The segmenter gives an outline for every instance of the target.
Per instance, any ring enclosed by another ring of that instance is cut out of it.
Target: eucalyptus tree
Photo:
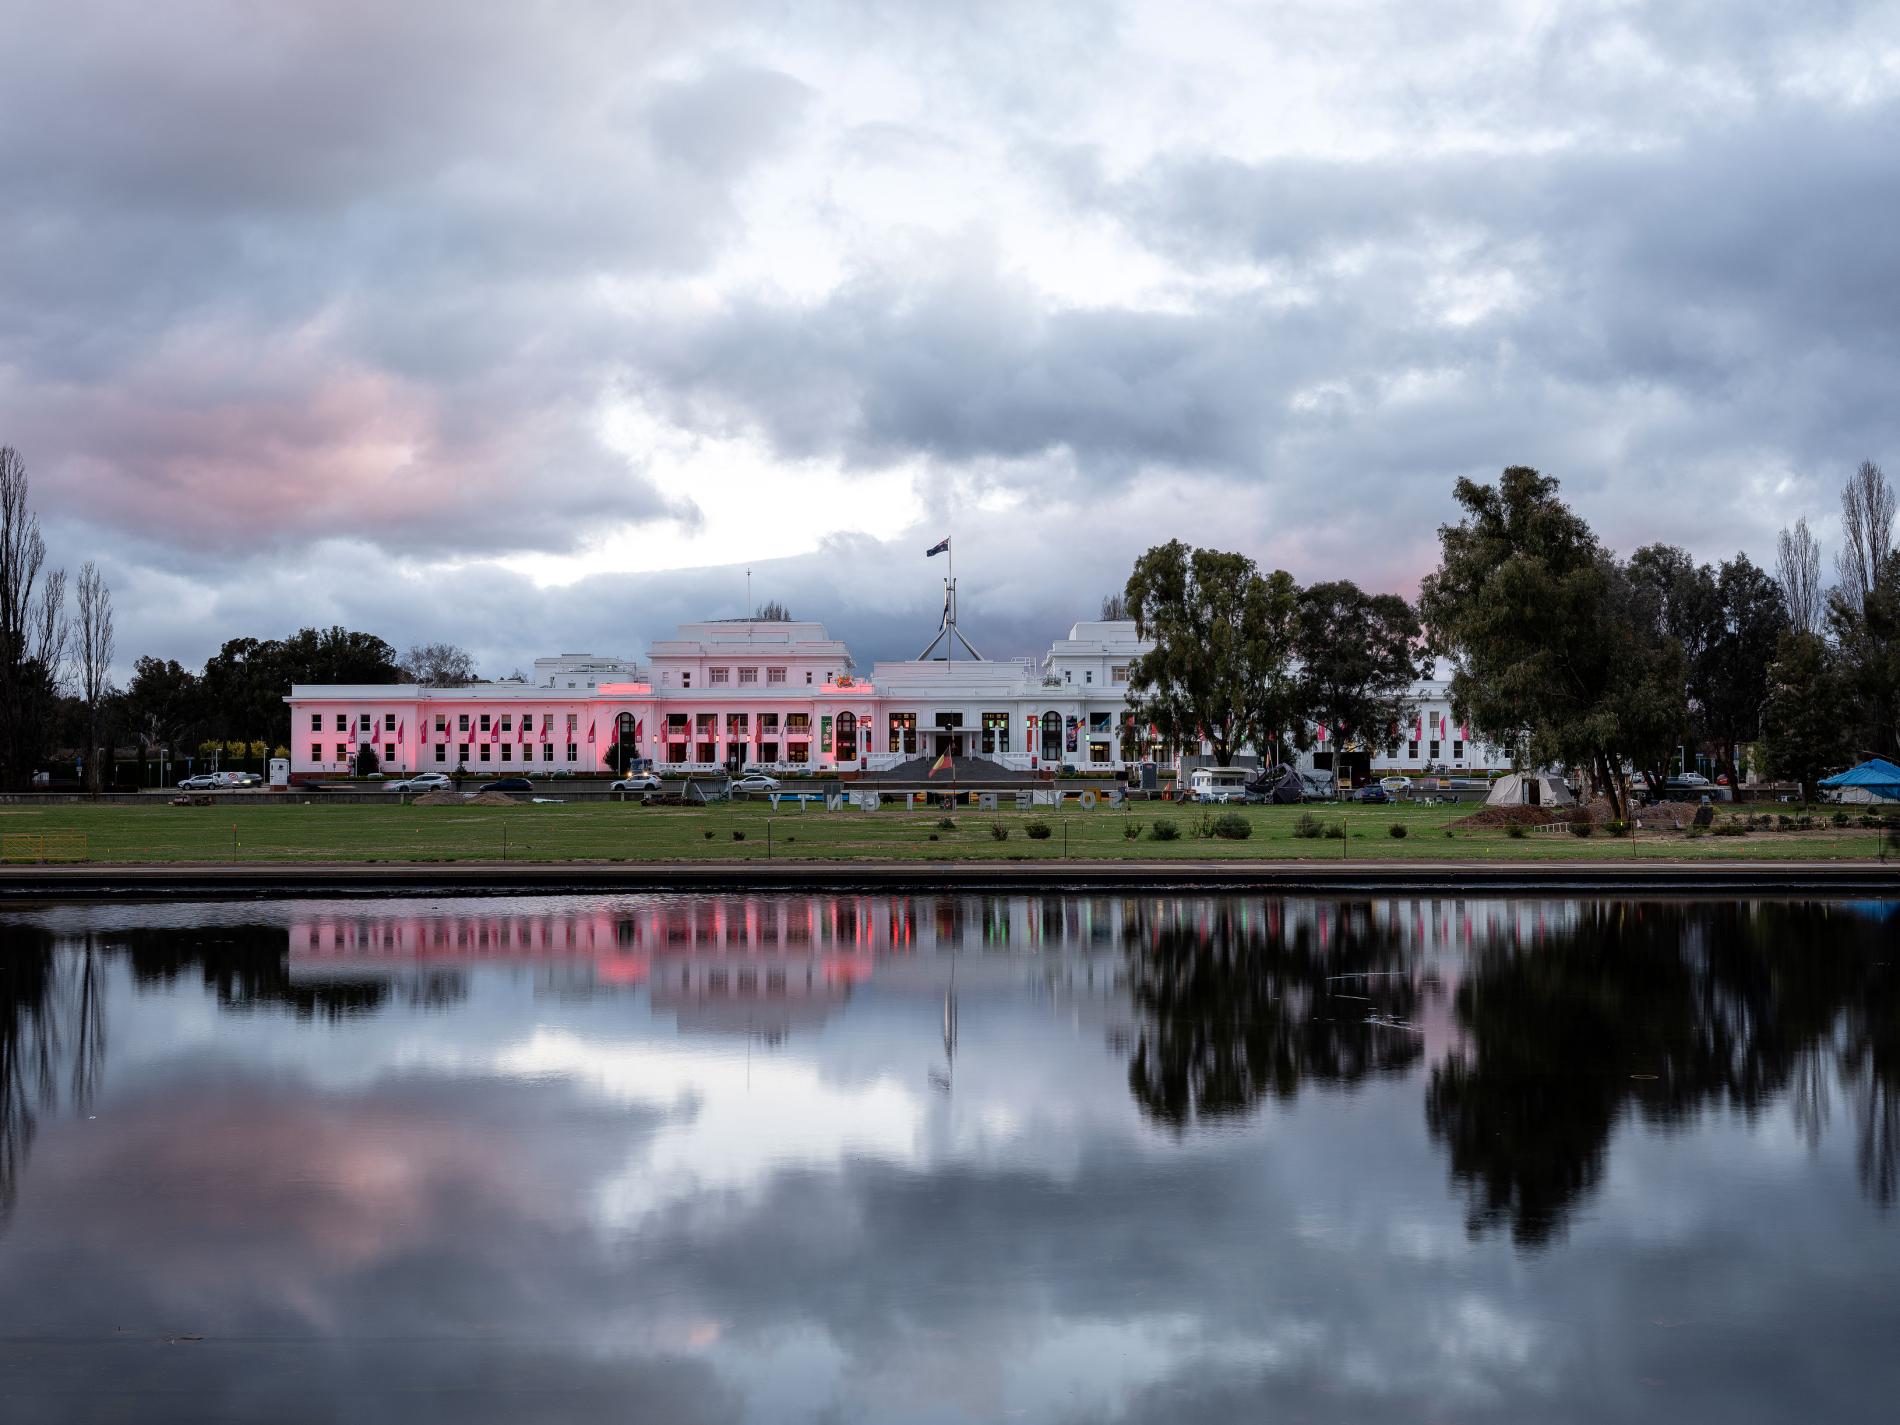
[[[1323,725],[1338,739],[1353,738],[1389,752],[1399,744],[1400,726],[1412,713],[1411,688],[1424,671],[1417,614],[1403,598],[1390,594],[1368,594],[1349,580],[1314,584],[1299,594],[1295,647],[1300,666],[1296,692],[1304,715],[1297,732],[1302,746],[1312,745],[1312,724]]]
[[[1137,560],[1123,595],[1140,637],[1153,641],[1153,648],[1130,663],[1129,692],[1133,717],[1176,745],[1209,741],[1218,764],[1228,766],[1239,749],[1250,746],[1262,753],[1302,720],[1293,665],[1299,592],[1290,575],[1279,570],[1263,575],[1245,555],[1191,547],[1177,540],[1150,549]]]

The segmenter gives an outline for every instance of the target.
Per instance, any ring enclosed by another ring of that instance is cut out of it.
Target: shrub
[[[1052,827],[1045,821],[1038,820],[1027,823],[1024,828],[1025,834],[1031,839],[1040,840],[1049,839],[1052,834]]]
[[[1512,839],[1523,839],[1526,835],[1526,828],[1519,822],[1513,821],[1506,824],[1506,835]]]
[[[1403,823],[1395,822],[1389,826],[1389,835],[1394,839],[1405,839],[1408,834],[1408,827]]]
[[[1834,826],[1839,827],[1846,827],[1849,823],[1849,814],[1843,809],[1837,809],[1833,814],[1831,819]]]
[[[1139,839],[1144,825],[1140,822],[1132,821],[1125,823],[1122,828],[1122,834],[1125,840],[1133,841]]]
[[[1213,835],[1222,839],[1239,840],[1249,839],[1252,832],[1252,822],[1246,817],[1236,813],[1226,813],[1214,819],[1212,825]]]
[[[1336,839],[1343,840],[1347,839],[1347,828],[1343,822],[1325,824],[1323,834],[1326,839]]]
[[[1746,834],[1747,828],[1741,821],[1730,819],[1715,823],[1711,829],[1713,834],[1717,836],[1741,836]]]
[[[936,823],[938,830],[953,830],[956,824],[953,818],[945,816],[939,819]]]
[[[1303,812],[1294,824],[1292,831],[1294,837],[1300,839],[1320,839],[1326,832],[1324,825],[1319,818],[1309,812]]]
[[[1176,822],[1170,820],[1154,822],[1149,832],[1151,839],[1158,841],[1172,841],[1178,839],[1180,832]]]
[[[711,840],[714,836],[714,832],[710,829],[703,830],[703,835],[706,840]]]
[[[928,840],[932,842],[938,842],[940,839],[939,835],[935,832],[931,832],[928,837]]]
[[[1567,828],[1572,835],[1581,838],[1588,838],[1594,833],[1594,823],[1586,817],[1570,820],[1567,824]]]
[[[1001,842],[1007,840],[1009,835],[1009,828],[1001,822],[992,822],[989,828],[989,832],[993,840]]]
[[[746,838],[746,832],[741,829],[733,829],[731,833],[732,840],[736,842],[743,842]]]
[[[1606,834],[1614,838],[1620,838],[1628,835],[1630,830],[1630,823],[1620,819],[1611,819],[1605,823],[1603,829]]]

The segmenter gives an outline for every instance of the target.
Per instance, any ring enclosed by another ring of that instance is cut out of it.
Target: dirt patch
[[[511,806],[516,804],[513,798],[503,792],[485,792],[467,796],[449,791],[436,791],[419,796],[412,804],[418,806]]]
[[[1499,829],[1512,825],[1530,827],[1554,824],[1565,819],[1556,811],[1545,807],[1522,805],[1483,806],[1475,812],[1450,823],[1451,827],[1457,829]]]

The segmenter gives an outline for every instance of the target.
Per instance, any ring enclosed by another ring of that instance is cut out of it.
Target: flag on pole
[[[935,776],[938,772],[953,770],[953,762],[949,751],[944,751],[927,771],[927,776]]]
[[[597,723],[590,723],[587,736],[587,743],[591,745],[596,742],[596,733]]]
[[[948,552],[951,544],[950,537],[946,537],[926,551],[927,557],[932,557],[938,554]]]

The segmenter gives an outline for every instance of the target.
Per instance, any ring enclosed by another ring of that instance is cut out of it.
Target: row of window
[[[1434,739],[1427,743],[1427,759],[1435,761],[1440,757],[1441,741]],[[1464,758],[1464,740],[1451,740],[1451,756],[1454,760]],[[1414,739],[1409,741],[1409,759],[1418,761],[1421,743]]]

